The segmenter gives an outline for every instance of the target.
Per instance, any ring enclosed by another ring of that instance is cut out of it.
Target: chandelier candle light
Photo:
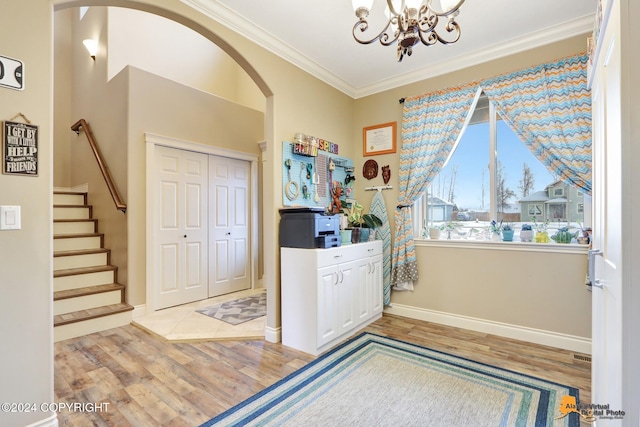
[[[438,43],[449,44],[457,42],[460,36],[460,28],[455,19],[459,13],[459,9],[465,0],[439,0],[443,10],[439,11],[433,8],[433,0],[386,0],[385,14],[388,21],[383,29],[373,38],[364,40],[358,37],[357,28],[362,33],[368,30],[369,25],[367,19],[374,0],[351,0],[358,20],[353,27],[353,37],[358,43],[369,44],[379,40],[382,45],[389,46],[397,41],[397,50],[398,62],[402,61],[404,56],[411,56],[413,47],[420,42],[428,46]],[[449,33],[453,32],[455,37],[449,40],[442,38],[436,30],[440,18],[447,18],[448,22],[444,28]]]

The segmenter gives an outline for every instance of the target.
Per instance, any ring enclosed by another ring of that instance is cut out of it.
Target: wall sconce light
[[[86,39],[82,41],[84,45],[90,54],[91,58],[95,61],[98,45],[98,40],[90,39]]]

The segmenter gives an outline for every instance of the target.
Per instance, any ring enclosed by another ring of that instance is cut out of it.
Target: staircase
[[[74,192],[56,192],[54,194],[53,218],[54,303],[54,342],[59,341],[129,324],[132,318],[133,307],[125,302],[125,286],[117,282],[117,267],[110,265],[110,250],[104,248],[104,236],[98,232],[97,220],[92,218],[92,207],[87,204],[87,194]]]

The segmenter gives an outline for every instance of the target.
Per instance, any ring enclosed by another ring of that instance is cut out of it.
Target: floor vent
[[[581,355],[577,354],[574,354],[573,357],[576,360],[578,360],[586,362],[591,362],[592,360],[590,356]]]

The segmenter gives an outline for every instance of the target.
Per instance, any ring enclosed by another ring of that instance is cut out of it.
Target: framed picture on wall
[[[391,122],[389,123],[381,124],[363,128],[363,156],[369,156],[381,154],[396,153],[396,144],[397,122]]]

